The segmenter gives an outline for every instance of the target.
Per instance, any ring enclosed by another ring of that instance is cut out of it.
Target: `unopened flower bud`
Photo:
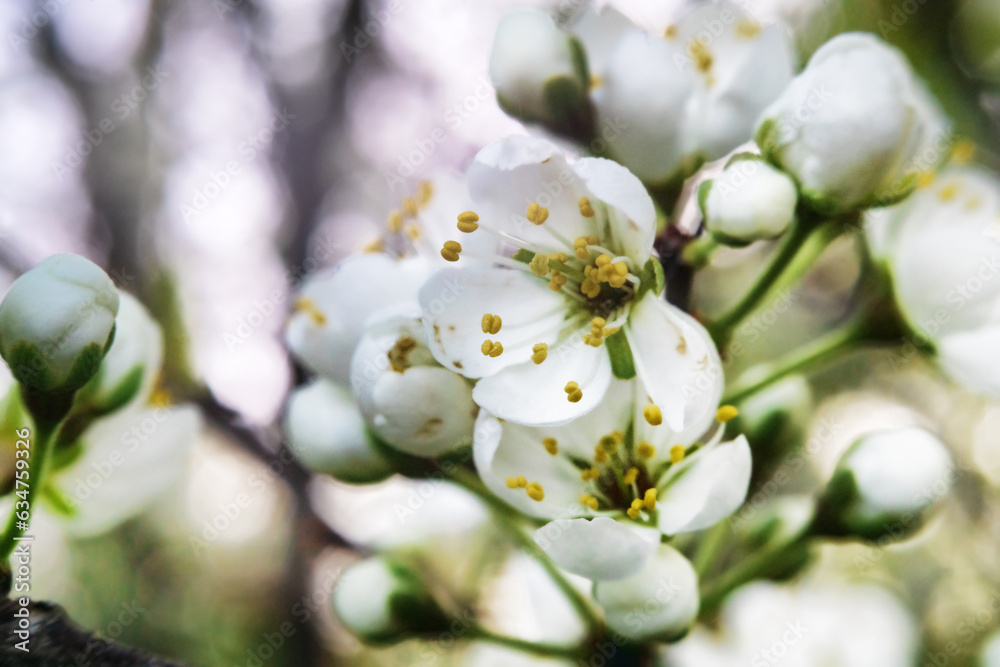
[[[708,229],[716,239],[729,245],[742,246],[758,240],[772,239],[781,235],[794,220],[797,201],[797,194],[794,182],[785,174],[775,169],[756,156],[741,157],[731,161],[717,178],[703,184],[699,193],[699,199]]]

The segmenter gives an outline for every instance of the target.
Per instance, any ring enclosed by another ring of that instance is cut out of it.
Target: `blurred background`
[[[7,0],[0,4],[0,277],[5,284],[55,251],[81,253],[103,266],[119,286],[141,298],[165,329],[168,358],[161,383],[174,401],[198,401],[208,418],[182,483],[142,516],[97,539],[75,540],[39,519],[35,530],[47,540],[35,554],[34,595],[62,604],[77,623],[100,635],[195,665],[522,665],[517,654],[456,641],[410,642],[383,651],[363,648],[335,625],[327,604],[337,573],[361,552],[390,547],[406,552],[461,595],[486,590],[476,602],[496,627],[537,640],[573,633],[572,617],[529,560],[512,556],[476,500],[444,484],[395,479],[362,489],[308,476],[283,449],[279,427],[284,397],[303,378],[283,348],[282,331],[291,295],[304,278],[371,242],[401,201],[442,171],[461,171],[482,145],[525,128],[499,110],[486,69],[497,20],[520,2],[490,0]],[[857,546],[825,547],[805,585],[839,586],[848,581],[878,582],[904,603],[919,632],[922,658],[956,644],[947,664],[970,664],[1000,620],[989,597],[1000,587],[996,548],[1000,524],[1000,408],[959,392],[920,361],[879,351],[860,354],[790,392],[811,418],[788,426],[808,465],[779,490],[766,485],[788,451],[761,457],[750,497],[812,490],[862,426],[933,423],[940,429],[960,464],[960,480],[939,519],[912,541],[885,549]],[[996,169],[1000,142],[1000,8],[995,0],[750,0],[740,3],[762,20],[785,20],[803,62],[825,39],[845,30],[869,30],[903,49],[952,117],[958,135],[976,143],[979,159]],[[732,361],[732,372],[815,335],[841,316],[858,269],[856,238],[843,238],[799,288],[779,323],[743,340],[747,350]],[[725,300],[721,284],[755,272],[771,248],[760,243],[747,251],[729,251],[695,284],[694,303],[709,312]],[[679,0],[621,2],[634,17],[676,10]],[[565,11],[567,1],[532,4]]]

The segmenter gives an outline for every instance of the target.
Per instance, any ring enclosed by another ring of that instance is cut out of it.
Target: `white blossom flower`
[[[719,176],[703,184],[699,194],[699,198],[708,230],[719,240],[730,245],[743,245],[759,240],[772,239],[781,235],[794,220],[797,201],[796,185],[788,176],[755,157],[740,156],[730,162]]]
[[[107,531],[148,508],[156,499],[175,485],[184,473],[195,440],[203,425],[199,409],[190,405],[163,407],[143,405],[129,408],[96,421],[85,431],[80,440],[81,455],[68,466],[53,472],[51,479],[45,481],[54,490],[50,497],[61,499],[63,524],[68,533],[79,536],[96,535]]]
[[[918,426],[872,433],[860,438],[842,456],[821,504],[829,507],[821,510],[834,526],[833,532],[854,535],[874,539],[888,533],[897,538],[910,533],[921,525],[924,515],[949,492],[954,472],[953,464],[946,448],[934,435]],[[830,526],[822,517],[819,523]]]
[[[350,257],[334,269],[308,279],[297,297],[286,335],[290,349],[307,367],[346,391],[337,393],[332,387],[314,387],[308,395],[308,404],[332,418],[335,414],[344,420],[342,447],[332,435],[317,432],[308,425],[305,409],[297,411],[303,421],[298,426],[301,453],[308,466],[341,479],[359,482],[385,478],[389,467],[372,448],[372,435],[400,450],[418,456],[436,456],[471,442],[476,409],[470,382],[442,368],[429,352],[418,320],[417,292],[436,264],[445,264],[438,251],[444,239],[444,219],[451,219],[453,208],[466,205],[467,192],[460,182],[443,173],[433,182],[423,182],[415,196],[406,198],[387,218],[387,234],[375,244],[373,252]],[[355,417],[360,414],[371,433],[359,433]],[[345,405],[350,391],[358,405]],[[365,471],[366,456],[372,466],[370,472]],[[289,420],[289,428],[296,428],[295,420]]]
[[[615,380],[600,408],[566,425],[536,428],[504,422],[482,411],[475,431],[474,460],[483,483],[502,499],[527,515],[552,520],[536,533],[535,540],[563,569],[596,580],[622,579],[639,571],[656,551],[661,536],[705,529],[735,511],[745,499],[751,470],[751,453],[745,437],[722,443],[724,428],[716,419],[726,420],[734,413],[728,407],[679,431],[673,429],[650,402],[639,382]]]
[[[112,281],[99,266],[80,256],[68,254],[57,254],[49,257],[14,281],[0,305],[0,353],[10,366],[15,377],[23,384],[42,392],[76,390],[90,380],[98,370],[112,336],[119,303],[118,293]]]
[[[332,605],[337,617],[350,632],[366,642],[377,644],[397,641],[412,633],[445,629],[448,621],[438,605],[430,596],[416,573],[400,564],[384,556],[376,556],[356,562],[343,572],[333,591]]]
[[[649,559],[641,571],[623,580],[596,582],[594,589],[594,597],[603,610],[608,624],[611,630],[633,641],[672,641],[685,634],[697,616],[700,604],[697,575],[689,560],[670,545],[661,545],[654,556]]]
[[[656,223],[654,207],[642,184],[622,166],[605,159],[583,158],[571,164],[550,142],[513,135],[482,149],[468,173],[468,184],[477,212],[467,211],[458,215],[458,229],[470,235],[494,238],[493,254],[464,252],[459,241],[446,241],[441,255],[452,261],[474,259],[470,266],[438,271],[419,291],[428,346],[441,364],[477,381],[473,396],[479,406],[508,421],[537,425],[566,423],[600,405],[614,374],[624,377],[639,375],[650,398],[671,428],[679,431],[713,412],[721,395],[722,367],[713,342],[700,323],[658,297],[662,289],[662,270],[652,251]]]
[[[796,588],[756,581],[733,593],[723,607],[718,632],[697,628],[683,641],[663,651],[670,665],[678,667],[727,667],[738,664],[755,665],[785,664],[800,667],[884,667],[916,664],[920,643],[916,623],[908,609],[895,597],[883,589],[869,585],[840,585],[836,589],[812,583]]]
[[[472,398],[471,385],[464,377],[442,367],[436,362],[424,340],[424,331],[418,315],[407,307],[399,311],[385,313],[383,318],[369,324],[365,334],[355,351],[352,363],[352,388],[367,422],[380,438],[398,450],[417,456],[437,456],[469,443],[478,409]]]
[[[971,167],[945,169],[935,181],[898,206],[871,214],[866,232],[873,251],[888,267],[897,304],[910,327],[921,340],[930,341],[941,366],[949,376],[972,391],[1000,396],[1000,357],[996,354],[1000,341],[1000,228],[1000,180],[987,170]]]
[[[115,324],[115,334],[113,343],[105,356],[97,375],[80,391],[76,401],[86,401],[99,410],[118,409],[124,405],[143,404],[148,402],[153,392],[163,358],[163,336],[159,327],[142,304],[134,296],[121,291],[119,309]]]
[[[515,11],[504,17],[498,27],[490,59],[490,76],[496,88],[499,103],[508,113],[522,119],[544,122],[558,122],[580,112],[587,104],[587,91],[589,84],[586,59],[576,38],[557,27],[550,16],[540,11]]]
[[[284,424],[291,450],[306,467],[316,472],[328,474],[339,480],[352,483],[365,483],[383,480],[392,473],[392,467],[366,430],[366,423],[356,400],[349,391],[326,379],[320,378],[306,386],[295,390],[289,399]]]
[[[980,655],[980,661],[981,667],[1000,667],[1000,632],[995,631],[987,638]]]
[[[685,12],[661,37],[635,28],[622,34],[602,69],[594,68],[597,75],[592,96],[597,113],[597,127],[623,125],[621,135],[609,140],[609,153],[646,182],[667,182],[688,176],[702,161],[719,159],[751,138],[759,113],[778,97],[793,76],[794,54],[780,25],[760,26],[734,3],[699,3]]]
[[[801,197],[820,213],[831,215],[897,201],[912,191],[921,173],[932,171],[944,155],[932,148],[947,133],[946,124],[929,92],[915,77],[901,52],[871,34],[849,33],[832,38],[813,55],[806,68],[762,115],[756,140],[769,160],[792,175],[799,183]]]

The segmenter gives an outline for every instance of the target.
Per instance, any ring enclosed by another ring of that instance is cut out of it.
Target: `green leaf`
[[[625,380],[634,378],[636,374],[633,356],[623,329],[605,339],[604,343],[609,355],[614,376],[620,379]]]

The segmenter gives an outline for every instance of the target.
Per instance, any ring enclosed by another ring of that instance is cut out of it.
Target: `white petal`
[[[721,362],[713,341],[702,325],[685,313],[652,294],[648,293],[633,306],[625,330],[634,358],[637,373],[653,401],[661,410],[665,421],[676,431],[689,431],[692,427],[701,428],[710,425],[722,394],[724,378]]]
[[[579,198],[587,194],[583,181],[569,165],[563,152],[545,140],[513,134],[481,149],[467,172],[469,191],[482,223],[552,251],[569,251],[567,247],[548,233],[547,228],[553,229],[571,242],[579,236],[595,234],[593,219],[584,218],[579,211]],[[527,220],[525,214],[532,201],[549,209],[549,217],[543,225],[537,226]]]
[[[599,517],[592,519],[560,519],[550,522],[535,532],[534,540],[555,563],[564,570],[593,580],[602,581],[622,579],[635,574],[643,568],[656,551],[660,541],[660,533],[655,530],[622,523],[606,517]]]
[[[493,375],[506,367],[530,359],[533,345],[537,343],[554,344],[568,307],[567,299],[547,288],[544,282],[522,272],[507,269],[475,268],[465,269],[448,268],[435,273],[420,290],[419,296],[427,342],[434,356],[443,366],[471,378]],[[483,314],[500,315],[503,328],[496,334],[484,334],[481,329]],[[485,356],[481,350],[482,344],[486,339],[503,344],[504,352],[498,357]]]
[[[349,482],[368,482],[383,479],[392,472],[390,465],[372,444],[366,431],[363,417],[358,406],[348,391],[327,380],[320,379],[305,387],[297,390],[291,395],[285,419],[285,430],[288,434],[290,449],[303,464],[310,469]]]
[[[592,195],[612,208],[611,223],[614,249],[632,259],[641,267],[650,257],[656,232],[656,212],[652,201],[641,181],[623,166],[610,160],[599,158],[582,158],[573,165],[573,169],[581,176]]]
[[[537,365],[530,361],[506,368],[497,374],[481,379],[473,390],[473,397],[477,404],[500,418],[516,423],[534,426],[540,426],[564,424],[585,414],[597,407],[604,398],[612,377],[610,360],[606,351],[583,343],[579,336],[573,336],[560,346],[549,351],[546,361]],[[571,381],[576,382],[583,394],[582,399],[574,403],[569,401],[565,386]]]
[[[751,454],[748,442],[743,435],[736,439],[694,454],[690,464],[681,466],[662,483],[657,502],[660,530],[667,535],[700,530],[713,525],[734,512],[743,503],[748,489],[751,472]]]
[[[57,473],[51,481],[70,505],[75,507],[76,515],[66,522],[67,531],[80,536],[95,535],[106,531],[146,509],[158,496],[171,488],[182,476],[190,453],[202,423],[199,411],[195,407],[182,405],[168,409],[128,410],[94,423],[84,436],[85,447],[83,455],[69,467]]]
[[[938,353],[941,366],[953,378],[971,390],[996,396],[1000,395],[1000,323],[967,332],[949,334],[938,342]]]
[[[595,598],[604,611],[608,623],[612,630],[638,642],[653,640],[673,641],[693,623],[698,613],[700,604],[697,575],[689,561],[672,546],[662,545],[641,571],[622,581],[598,582],[595,587]]]
[[[584,491],[579,470],[566,457],[549,455],[540,441],[543,436],[539,430],[501,422],[482,410],[476,423],[473,452],[475,465],[482,480],[497,496],[528,515],[546,518],[589,514],[589,510],[579,503],[579,497]],[[542,484],[545,498],[541,501],[530,500],[524,489],[510,489],[505,485],[508,477],[524,476],[529,481]]]
[[[350,257],[333,270],[320,273],[310,278],[304,285],[298,297],[310,300],[321,316],[319,322],[312,312],[300,310],[291,314],[285,337],[291,350],[302,363],[312,371],[346,385],[348,381],[351,357],[368,319],[382,308],[408,302],[416,302],[418,289],[431,270],[428,263],[419,258],[397,261],[384,254],[370,253]]]

